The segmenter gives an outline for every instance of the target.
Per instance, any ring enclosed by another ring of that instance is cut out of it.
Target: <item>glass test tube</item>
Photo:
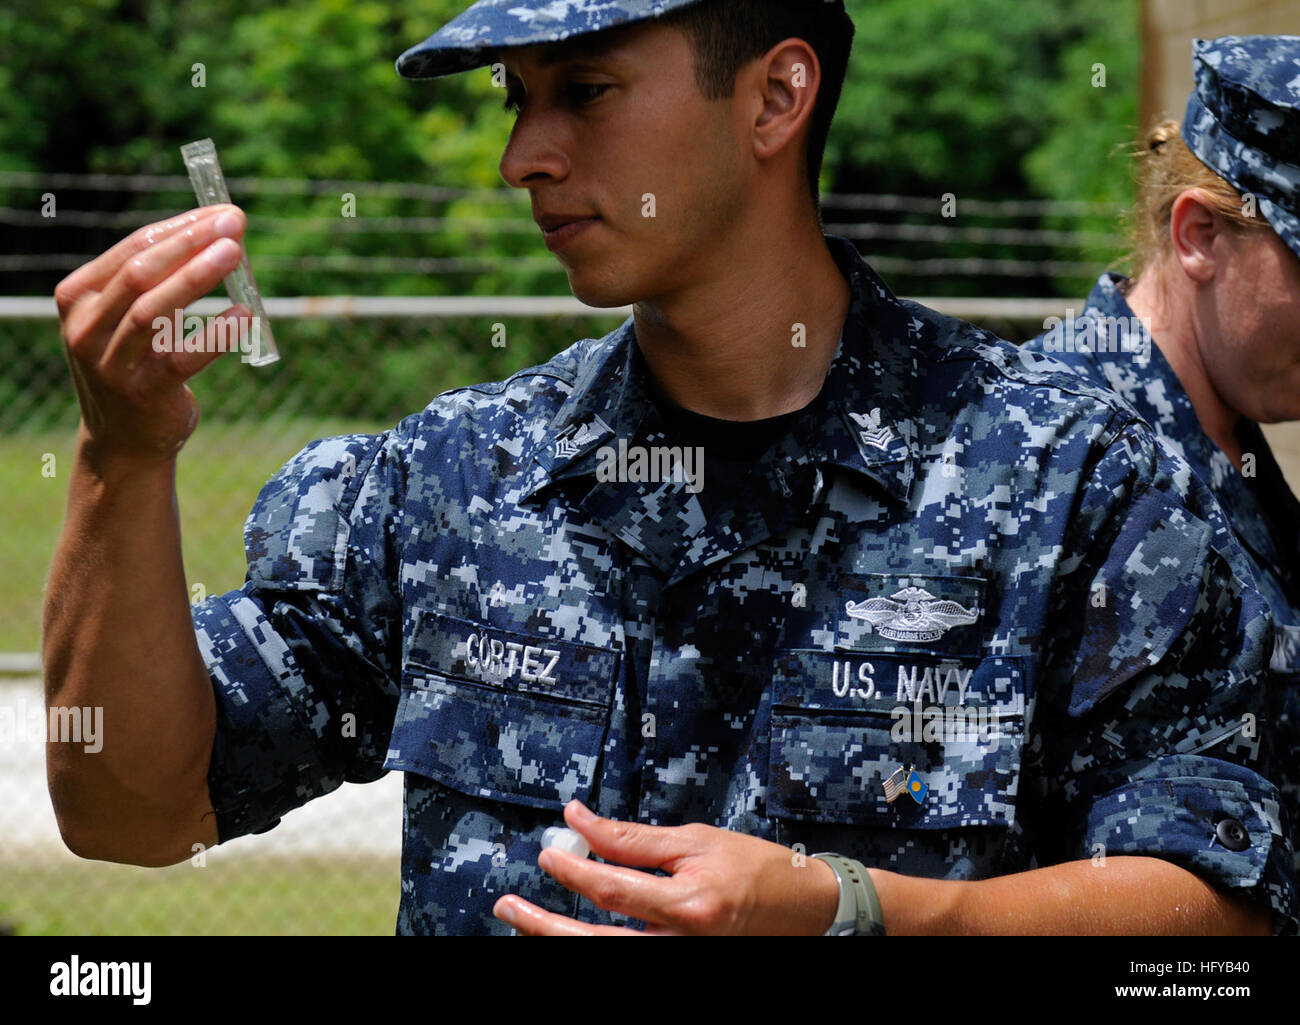
[[[255,366],[269,365],[278,361],[279,356],[260,294],[256,285],[245,248],[240,263],[224,281],[232,302],[245,304],[252,312],[259,330],[259,343],[248,361]],[[213,141],[209,137],[182,146],[181,151],[199,206],[231,203],[221,170]]]

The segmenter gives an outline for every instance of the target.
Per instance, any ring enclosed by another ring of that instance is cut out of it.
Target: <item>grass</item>
[[[184,864],[162,868],[144,868],[74,859],[46,865],[5,865],[0,886],[0,919],[18,935],[393,935],[400,893],[399,856],[355,858],[320,857],[218,859],[211,854],[205,868]]]
[[[207,867],[179,866],[149,869],[54,856],[47,863],[7,863],[0,867],[0,923],[21,935],[392,935],[400,890],[398,857],[221,858],[210,855]],[[245,574],[242,525],[262,485],[285,461],[313,439],[347,433],[381,431],[388,423],[335,418],[298,418],[276,422],[202,423],[179,458],[177,480],[187,581],[212,595],[241,586]],[[65,513],[68,477],[74,452],[75,429],[59,431],[19,432],[0,438],[0,502],[5,530],[0,531],[0,652],[39,651],[43,588]],[[48,453],[53,456],[53,477],[42,476]]]
[[[20,935],[268,935],[305,934],[392,935],[400,892],[398,857],[220,858],[210,855],[206,868],[184,864],[156,870],[55,856],[43,863],[6,863],[0,871],[0,921]],[[187,581],[213,594],[239,587],[245,575],[242,525],[262,485],[290,457],[314,438],[346,433],[378,431],[389,425],[372,421],[299,418],[277,422],[202,423],[179,458],[177,479]],[[0,652],[39,651],[42,592],[65,513],[68,475],[73,457],[76,430],[13,433],[0,439],[0,492],[5,530],[0,531]],[[41,473],[53,455],[53,477]]]
[[[242,525],[262,485],[285,461],[313,439],[352,432],[374,433],[390,425],[373,421],[297,418],[279,422],[202,423],[179,457],[177,478],[186,574],[192,589],[198,583],[208,595],[240,587],[245,573]],[[63,431],[14,433],[0,439],[0,502],[5,530],[0,531],[0,568],[4,581],[0,594],[0,652],[39,651],[43,590],[65,513],[69,473],[75,448],[75,429]],[[42,467],[53,465],[53,477],[42,476]]]

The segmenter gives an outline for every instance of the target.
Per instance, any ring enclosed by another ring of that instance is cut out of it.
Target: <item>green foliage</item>
[[[850,69],[828,146],[824,185],[840,192],[872,192],[939,197],[950,192],[958,198],[1079,200],[1125,205],[1132,199],[1127,162],[1110,158],[1116,145],[1133,138],[1137,88],[1138,0],[847,0],[857,28]],[[1016,227],[1066,228],[1112,233],[1113,217],[1087,220],[1024,222]],[[1052,281],[990,280],[987,290],[1024,295],[1052,291]],[[1025,255],[1023,248],[971,245],[952,248],[945,255],[995,258]],[[874,246],[876,253],[915,257],[925,255],[913,243]],[[917,280],[902,284],[924,294],[953,293],[941,282]],[[1106,88],[1094,88],[1092,66],[1100,62],[1107,66]],[[1079,252],[1045,249],[1034,256],[1079,260]],[[1072,295],[1083,281],[1054,282]],[[1103,249],[1084,254],[1103,263],[1112,256]],[[913,220],[933,225],[934,216]]]
[[[432,81],[403,81],[392,66],[396,55],[462,11],[466,0],[80,0],[71,4],[10,0],[0,12],[0,170],[181,174],[179,144],[208,135],[217,141],[227,176],[342,183],[368,180],[462,188],[503,188],[497,167],[512,124],[487,69]],[[1111,157],[1116,144],[1133,137],[1137,57],[1136,0],[848,0],[858,28],[850,72],[831,137],[822,181],[836,190],[986,198],[1053,198],[1125,203],[1130,195],[1126,160]],[[308,195],[269,191],[234,196],[250,215],[249,249],[259,280],[268,294],[563,294],[567,281],[532,232],[491,231],[477,226],[400,233],[347,223],[339,215],[345,189],[332,184]],[[472,198],[440,200],[359,193],[356,219],[410,216],[488,220],[529,218],[526,194],[507,202]],[[343,256],[406,259],[484,257],[482,271],[452,276],[402,268],[374,274],[328,265]],[[59,227],[3,247],[8,252],[101,252],[121,231]],[[169,212],[192,204],[183,186],[173,194],[133,196],[91,192],[59,197],[69,208]],[[17,294],[48,294],[61,273],[5,275],[0,288]],[[867,245],[869,255],[914,259],[939,254],[914,240]],[[950,246],[942,256],[1014,256],[1011,247],[970,243]],[[1052,289],[1053,281],[990,280],[987,289],[1029,294]],[[0,188],[0,204],[31,210],[36,206],[32,189]],[[900,280],[895,286],[934,294],[944,281]],[[1107,67],[1107,88],[1092,88],[1091,67],[1101,61]],[[970,291],[970,279],[953,279],[948,290]],[[311,269],[289,266],[305,257],[320,258]],[[1080,227],[1077,223],[1028,223],[1026,227]],[[1105,240],[1089,258],[1110,259]],[[193,84],[200,64],[207,84]]]
[[[1044,89],[1042,108],[1051,129],[1023,160],[1027,181],[1037,194],[1056,199],[1079,200],[1128,209],[1134,201],[1133,146],[1138,134],[1137,115],[1139,63],[1134,37],[1132,0],[1092,0],[1097,15],[1091,31],[1062,52],[1060,72]],[[1047,222],[1054,227],[1068,227],[1087,232],[1114,232],[1120,228],[1112,217],[1088,215],[1069,221],[1060,218]],[[1084,254],[1102,264],[1113,263],[1120,254],[1113,247],[1087,246]]]
[[[1093,167],[1077,147],[1065,156],[1058,152],[1071,141],[1127,135],[1136,96],[1137,0],[1053,0],[1030,3],[1014,0],[848,0],[857,28],[851,64],[828,150],[828,163],[839,170],[837,185],[845,178],[870,179],[877,191],[919,194],[943,190],[988,197],[1023,195],[1030,186],[1042,197],[1075,198],[1076,169]],[[1092,63],[1105,62],[1110,70],[1108,87],[1099,91],[1090,85]],[[1027,154],[1032,154],[1041,173],[1027,176],[1022,168]],[[1042,147],[1051,148],[1051,159],[1036,156]],[[1087,125],[1096,129],[1083,138],[1076,134]]]

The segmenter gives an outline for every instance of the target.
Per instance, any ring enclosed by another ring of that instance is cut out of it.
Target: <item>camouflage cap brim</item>
[[[1206,105],[1197,91],[1190,95],[1181,133],[1190,150],[1208,167],[1241,192],[1255,197],[1259,211],[1293,251],[1300,257],[1300,219],[1295,208],[1300,202],[1300,164],[1291,163],[1254,147],[1232,134]]]
[[[480,0],[425,40],[402,53],[396,60],[397,73],[408,78],[434,78],[486,66],[499,48],[556,42],[651,18],[702,2],[698,0]]]

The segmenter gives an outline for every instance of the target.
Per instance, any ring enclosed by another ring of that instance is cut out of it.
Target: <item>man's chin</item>
[[[606,274],[589,276],[569,267],[568,275],[571,291],[578,300],[591,307],[603,309],[630,306],[640,298],[635,289],[630,289],[627,284],[609,280]]]

